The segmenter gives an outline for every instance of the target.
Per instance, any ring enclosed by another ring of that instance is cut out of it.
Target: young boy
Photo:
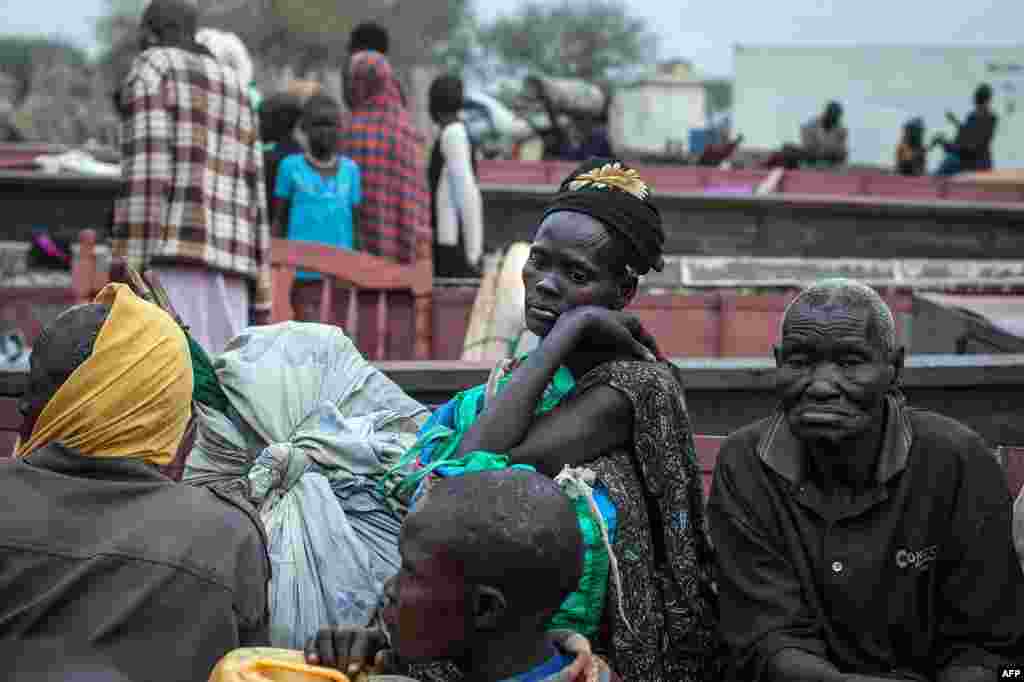
[[[408,675],[415,679],[442,682],[460,680],[541,682],[619,681],[602,660],[591,654],[586,640],[575,633],[545,633],[546,624],[581,578],[583,542],[573,505],[550,478],[531,471],[506,469],[469,474],[439,481],[406,520],[400,536],[401,572],[386,586],[383,619],[387,632],[370,629],[323,629],[307,643],[307,662],[335,668],[355,677],[371,664],[381,673]]]

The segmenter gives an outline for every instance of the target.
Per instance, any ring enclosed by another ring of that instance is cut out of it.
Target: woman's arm
[[[463,438],[456,455],[461,456],[477,450],[509,454],[514,463],[527,463],[535,466],[552,456],[552,463],[539,468],[547,472],[558,465],[553,460],[585,461],[594,457],[628,440],[632,428],[629,416],[628,402],[613,389],[588,391],[580,397],[542,417],[535,417],[536,406],[558,368],[564,364],[585,338],[600,337],[612,351],[608,359],[615,355],[653,361],[655,356],[642,340],[649,338],[633,316],[605,309],[585,307],[562,314],[552,330],[514,373],[500,393],[488,400],[483,412]],[[554,455],[563,451],[567,454],[565,458]]]
[[[555,476],[566,466],[578,466],[596,459],[631,442],[633,433],[633,416],[630,402],[621,392],[608,386],[597,386],[546,414],[536,418],[522,442],[508,451],[511,464],[526,464],[549,476]]]
[[[555,327],[541,343],[515,371],[501,392],[487,401],[485,409],[463,438],[457,454],[461,456],[477,450],[506,453],[522,442],[533,421],[536,407],[543,393],[555,374],[577,344],[579,336],[578,325],[560,325],[556,323]]]

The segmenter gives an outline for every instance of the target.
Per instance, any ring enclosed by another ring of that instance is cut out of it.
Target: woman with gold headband
[[[26,422],[17,458],[0,465],[0,641],[58,640],[67,652],[101,655],[130,679],[158,682],[205,679],[220,657],[238,646],[268,643],[266,586],[270,571],[261,528],[255,516],[227,498],[210,491],[177,484],[157,471],[173,459],[190,417],[194,384],[188,337],[170,315],[136,295],[127,284],[109,284],[92,303],[69,309],[45,330],[35,345],[27,390],[20,406]]]
[[[636,171],[612,159],[591,159],[565,180],[544,214],[524,269],[526,327],[543,340],[533,352],[498,366],[487,384],[462,392],[433,415],[399,469],[398,495],[424,495],[435,478],[502,466],[528,466],[556,478],[575,500],[586,544],[583,580],[552,620],[550,627],[573,630],[592,639],[595,651],[604,655],[623,679],[634,681],[678,681],[714,679],[718,653],[715,600],[710,573],[713,558],[707,537],[700,477],[681,383],[637,319],[624,310],[637,294],[638,276],[663,267],[664,231],[648,187]]]

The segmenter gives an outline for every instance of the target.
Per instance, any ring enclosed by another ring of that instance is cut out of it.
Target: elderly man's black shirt
[[[1024,577],[1010,540],[1012,502],[1004,474],[980,437],[960,423],[933,413],[907,408],[894,399],[889,402],[883,449],[877,462],[876,485],[844,505],[829,500],[805,473],[802,448],[781,413],[736,432],[722,445],[709,502],[709,523],[718,558],[723,633],[745,678],[758,679],[773,656],[785,648],[796,648],[827,659],[845,673],[878,674],[907,673],[909,678],[930,679],[948,665],[980,665],[994,669],[1004,662],[1024,660]]]

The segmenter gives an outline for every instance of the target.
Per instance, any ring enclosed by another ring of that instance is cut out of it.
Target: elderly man
[[[122,150],[125,193],[116,205],[112,234],[112,252],[140,272],[148,267],[156,271],[172,303],[195,337],[207,350],[218,352],[250,322],[250,306],[254,323],[266,322],[270,311],[270,241],[258,124],[245,86],[234,69],[219,64],[208,50],[196,43],[197,8],[187,0],[153,0],[142,16],[142,53],[135,58],[121,92],[120,105],[123,117]]]
[[[741,679],[843,681],[884,679],[956,681],[995,680],[1000,665],[1021,660],[1024,646],[1024,577],[1010,541],[1011,500],[1004,474],[980,437],[955,420],[906,406],[898,388],[905,350],[896,346],[893,315],[874,290],[855,282],[832,279],[801,292],[786,311],[776,352],[779,412],[732,434],[721,448],[709,503],[709,523],[718,561],[723,635],[733,650]]]
[[[166,313],[135,295],[125,284],[110,284],[93,303],[69,309],[44,331],[32,353],[29,383],[21,408],[27,423],[17,459],[0,463],[0,643],[34,645],[56,642],[62,650],[105,660],[129,679],[152,682],[206,679],[219,658],[238,646],[267,644],[269,563],[259,520],[242,505],[208,490],[177,484],[162,476],[155,467],[171,461],[189,420],[193,381],[187,340],[182,330]]]

